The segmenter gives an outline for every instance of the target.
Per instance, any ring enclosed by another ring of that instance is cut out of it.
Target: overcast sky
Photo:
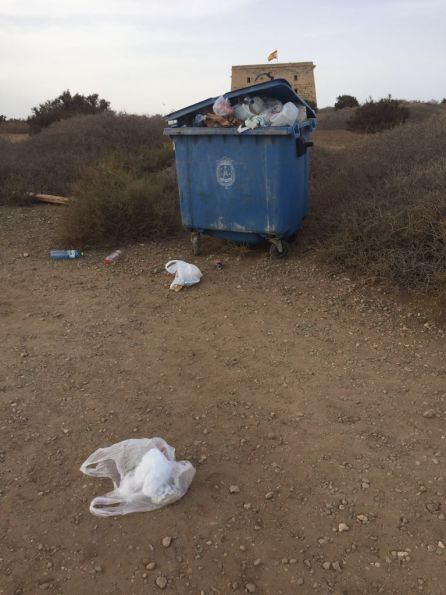
[[[29,115],[31,107],[58,95],[65,89],[86,94],[96,92],[111,102],[113,108],[131,113],[165,113],[230,89],[231,65],[263,63],[270,51],[278,49],[280,62],[314,61],[318,102],[320,106],[332,105],[337,95],[343,93],[354,94],[361,101],[368,97],[379,98],[390,93],[396,97],[427,100],[446,97],[446,0],[314,0],[307,2],[296,0],[206,0],[0,0],[0,112],[10,117],[23,117]]]

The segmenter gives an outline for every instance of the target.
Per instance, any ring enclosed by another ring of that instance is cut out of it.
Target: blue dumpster
[[[174,141],[182,224],[192,232],[193,253],[199,253],[201,233],[240,243],[252,244],[267,241],[271,243],[271,254],[279,257],[287,253],[286,241],[297,232],[303,217],[307,216],[307,188],[308,182],[310,134],[316,127],[315,112],[293,90],[286,80],[279,79],[224,94],[233,106],[241,97],[262,95],[278,99],[285,103],[289,101],[306,108],[307,119],[292,126],[283,126],[260,128],[239,133],[236,127],[220,128],[193,127],[193,120],[197,114],[210,110],[216,98],[212,98],[170,114],[166,118],[171,125],[163,131]]]

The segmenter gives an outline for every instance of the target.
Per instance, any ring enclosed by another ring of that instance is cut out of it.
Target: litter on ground
[[[169,273],[176,275],[170,287],[171,290],[178,291],[185,287],[193,285],[199,282],[202,276],[200,269],[195,265],[179,260],[171,260],[164,266]]]
[[[103,496],[95,497],[90,503],[90,513],[99,516],[110,516],[155,510],[180,499],[187,491],[195,474],[195,469],[189,461],[176,461],[174,448],[161,438],[156,437],[148,439],[131,439],[120,442],[106,448],[101,448],[92,453],[82,465],[80,469],[84,474],[95,477],[109,477],[113,482],[114,489]]]

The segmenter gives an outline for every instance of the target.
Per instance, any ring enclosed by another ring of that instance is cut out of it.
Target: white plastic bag
[[[264,102],[262,98],[255,96],[257,97],[254,97],[250,100],[249,105],[250,110],[254,115],[258,115],[265,109]]]
[[[245,103],[240,103],[234,107],[234,114],[237,119],[242,122],[245,122],[245,120],[253,115],[251,111],[250,110],[249,105]]]
[[[190,286],[199,282],[202,276],[200,269],[194,265],[180,260],[171,260],[165,266],[166,270],[171,274],[175,274],[175,278],[170,287],[170,289],[174,290],[178,287]]]
[[[298,107],[299,113],[297,121],[300,123],[303,123],[306,119],[307,121],[307,111],[305,106],[300,106]]]
[[[291,102],[286,102],[283,106],[282,110],[278,113],[271,115],[271,126],[290,126],[294,125],[297,120],[299,116],[299,110],[297,106]]]
[[[265,109],[270,111],[271,115],[273,113],[278,113],[282,110],[283,106],[282,102],[275,98],[271,98],[267,97],[263,99],[264,103],[264,107]]]
[[[111,492],[93,499],[90,505],[90,513],[99,516],[110,516],[155,510],[180,499],[187,491],[195,474],[195,469],[189,461],[175,461],[175,449],[159,437],[148,439],[130,439],[115,444],[109,447],[96,450],[82,465],[80,469],[84,474],[95,477],[108,477],[112,479],[114,488]]]
[[[213,110],[215,114],[224,117],[228,117],[233,115],[233,110],[229,101],[224,96],[220,96],[213,104]]]

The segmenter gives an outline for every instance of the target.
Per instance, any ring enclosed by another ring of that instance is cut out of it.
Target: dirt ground
[[[376,286],[373,291],[341,275],[331,275],[294,247],[287,262],[271,262],[263,250],[244,252],[209,242],[203,256],[194,259],[205,275],[199,286],[177,293],[169,291],[170,277],[161,269],[170,258],[191,259],[187,237],[132,246],[114,267],[102,265],[103,251],[93,251],[76,261],[50,261],[47,250],[55,247],[54,228],[61,207],[42,205],[26,208],[0,208],[0,318],[1,340],[0,393],[1,438],[0,451],[0,594],[147,594],[166,593],[203,595],[252,592],[271,595],[302,593],[366,594],[445,593],[446,576],[446,432],[445,335],[423,313]],[[158,511],[113,518],[96,518],[87,509],[92,498],[111,490],[111,482],[82,476],[78,467],[95,450],[127,438],[161,436],[177,448],[177,458],[191,460],[198,471],[189,491],[181,501]],[[216,255],[224,259],[224,270],[214,270],[212,260]],[[165,536],[173,538],[169,548],[161,544]]]

